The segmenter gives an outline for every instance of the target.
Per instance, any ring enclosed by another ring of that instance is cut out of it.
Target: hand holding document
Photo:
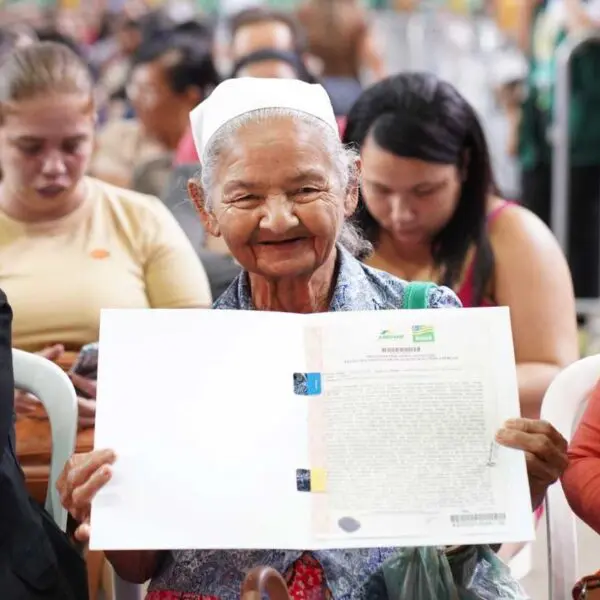
[[[93,501],[91,549],[240,549],[263,548],[308,549],[469,544],[526,541],[534,537],[524,453],[499,446],[493,439],[505,420],[519,416],[519,403],[508,308],[353,312],[305,315],[236,311],[107,310],[102,312],[95,447],[113,449],[117,455],[113,478]]]

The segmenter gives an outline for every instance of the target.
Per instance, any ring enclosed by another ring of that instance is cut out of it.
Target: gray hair
[[[207,208],[212,207],[211,195],[215,186],[219,160],[220,156],[238,130],[248,124],[263,123],[275,118],[289,118],[319,130],[322,134],[322,138],[329,156],[333,157],[334,166],[341,188],[346,189],[351,182],[357,177],[356,166],[357,151],[344,146],[328,124],[312,115],[291,109],[281,108],[265,108],[243,114],[228,122],[217,131],[209,141],[202,154],[200,182],[206,197]],[[351,220],[346,219],[342,226],[339,237],[338,242],[356,258],[363,259],[370,255],[372,251],[372,245],[361,233],[357,226]]]

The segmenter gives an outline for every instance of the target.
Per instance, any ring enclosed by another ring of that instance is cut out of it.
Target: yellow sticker
[[[318,468],[320,469],[312,469],[310,478],[311,486],[311,492],[317,492],[317,493],[326,491],[326,474],[325,469]]]

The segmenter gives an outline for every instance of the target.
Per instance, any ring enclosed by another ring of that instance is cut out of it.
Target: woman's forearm
[[[521,416],[525,418],[535,419],[539,419],[540,415],[543,398],[550,384],[562,368],[556,365],[544,363],[521,363],[517,365],[517,374],[521,412]]]
[[[163,551],[146,551],[106,551],[106,557],[113,567],[116,573],[124,580],[133,583],[144,583],[153,577],[156,573],[164,555]]]

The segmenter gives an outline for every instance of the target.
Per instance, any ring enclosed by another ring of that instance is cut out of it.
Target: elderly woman
[[[355,154],[341,144],[333,110],[324,88],[295,80],[239,79],[224,82],[192,115],[195,137],[202,160],[202,182],[191,181],[189,192],[209,233],[223,238],[244,271],[216,303],[214,309],[281,311],[299,313],[400,309],[406,284],[395,277],[367,266],[355,258],[368,248],[347,222],[358,202],[359,164]],[[233,600],[239,597],[240,586],[246,572],[259,564],[273,567],[285,576],[292,598],[317,598],[354,599],[368,597],[385,561],[396,553],[396,549],[367,549],[308,552],[271,549],[247,551],[210,550],[110,552],[106,555],[123,578],[137,583],[152,578],[148,600],[179,598]],[[539,506],[549,485],[554,482],[566,465],[566,443],[550,424],[519,418],[498,432],[498,442],[526,452],[532,503]],[[89,534],[90,504],[95,494],[111,478],[111,464],[117,459],[111,450],[99,450],[70,459],[58,484],[63,504],[80,524],[76,534],[83,541]],[[429,308],[458,307],[460,303],[449,289],[434,286],[427,295]],[[490,585],[497,574],[483,568],[475,575],[476,584]],[[509,582],[514,598],[523,598],[516,582]]]

